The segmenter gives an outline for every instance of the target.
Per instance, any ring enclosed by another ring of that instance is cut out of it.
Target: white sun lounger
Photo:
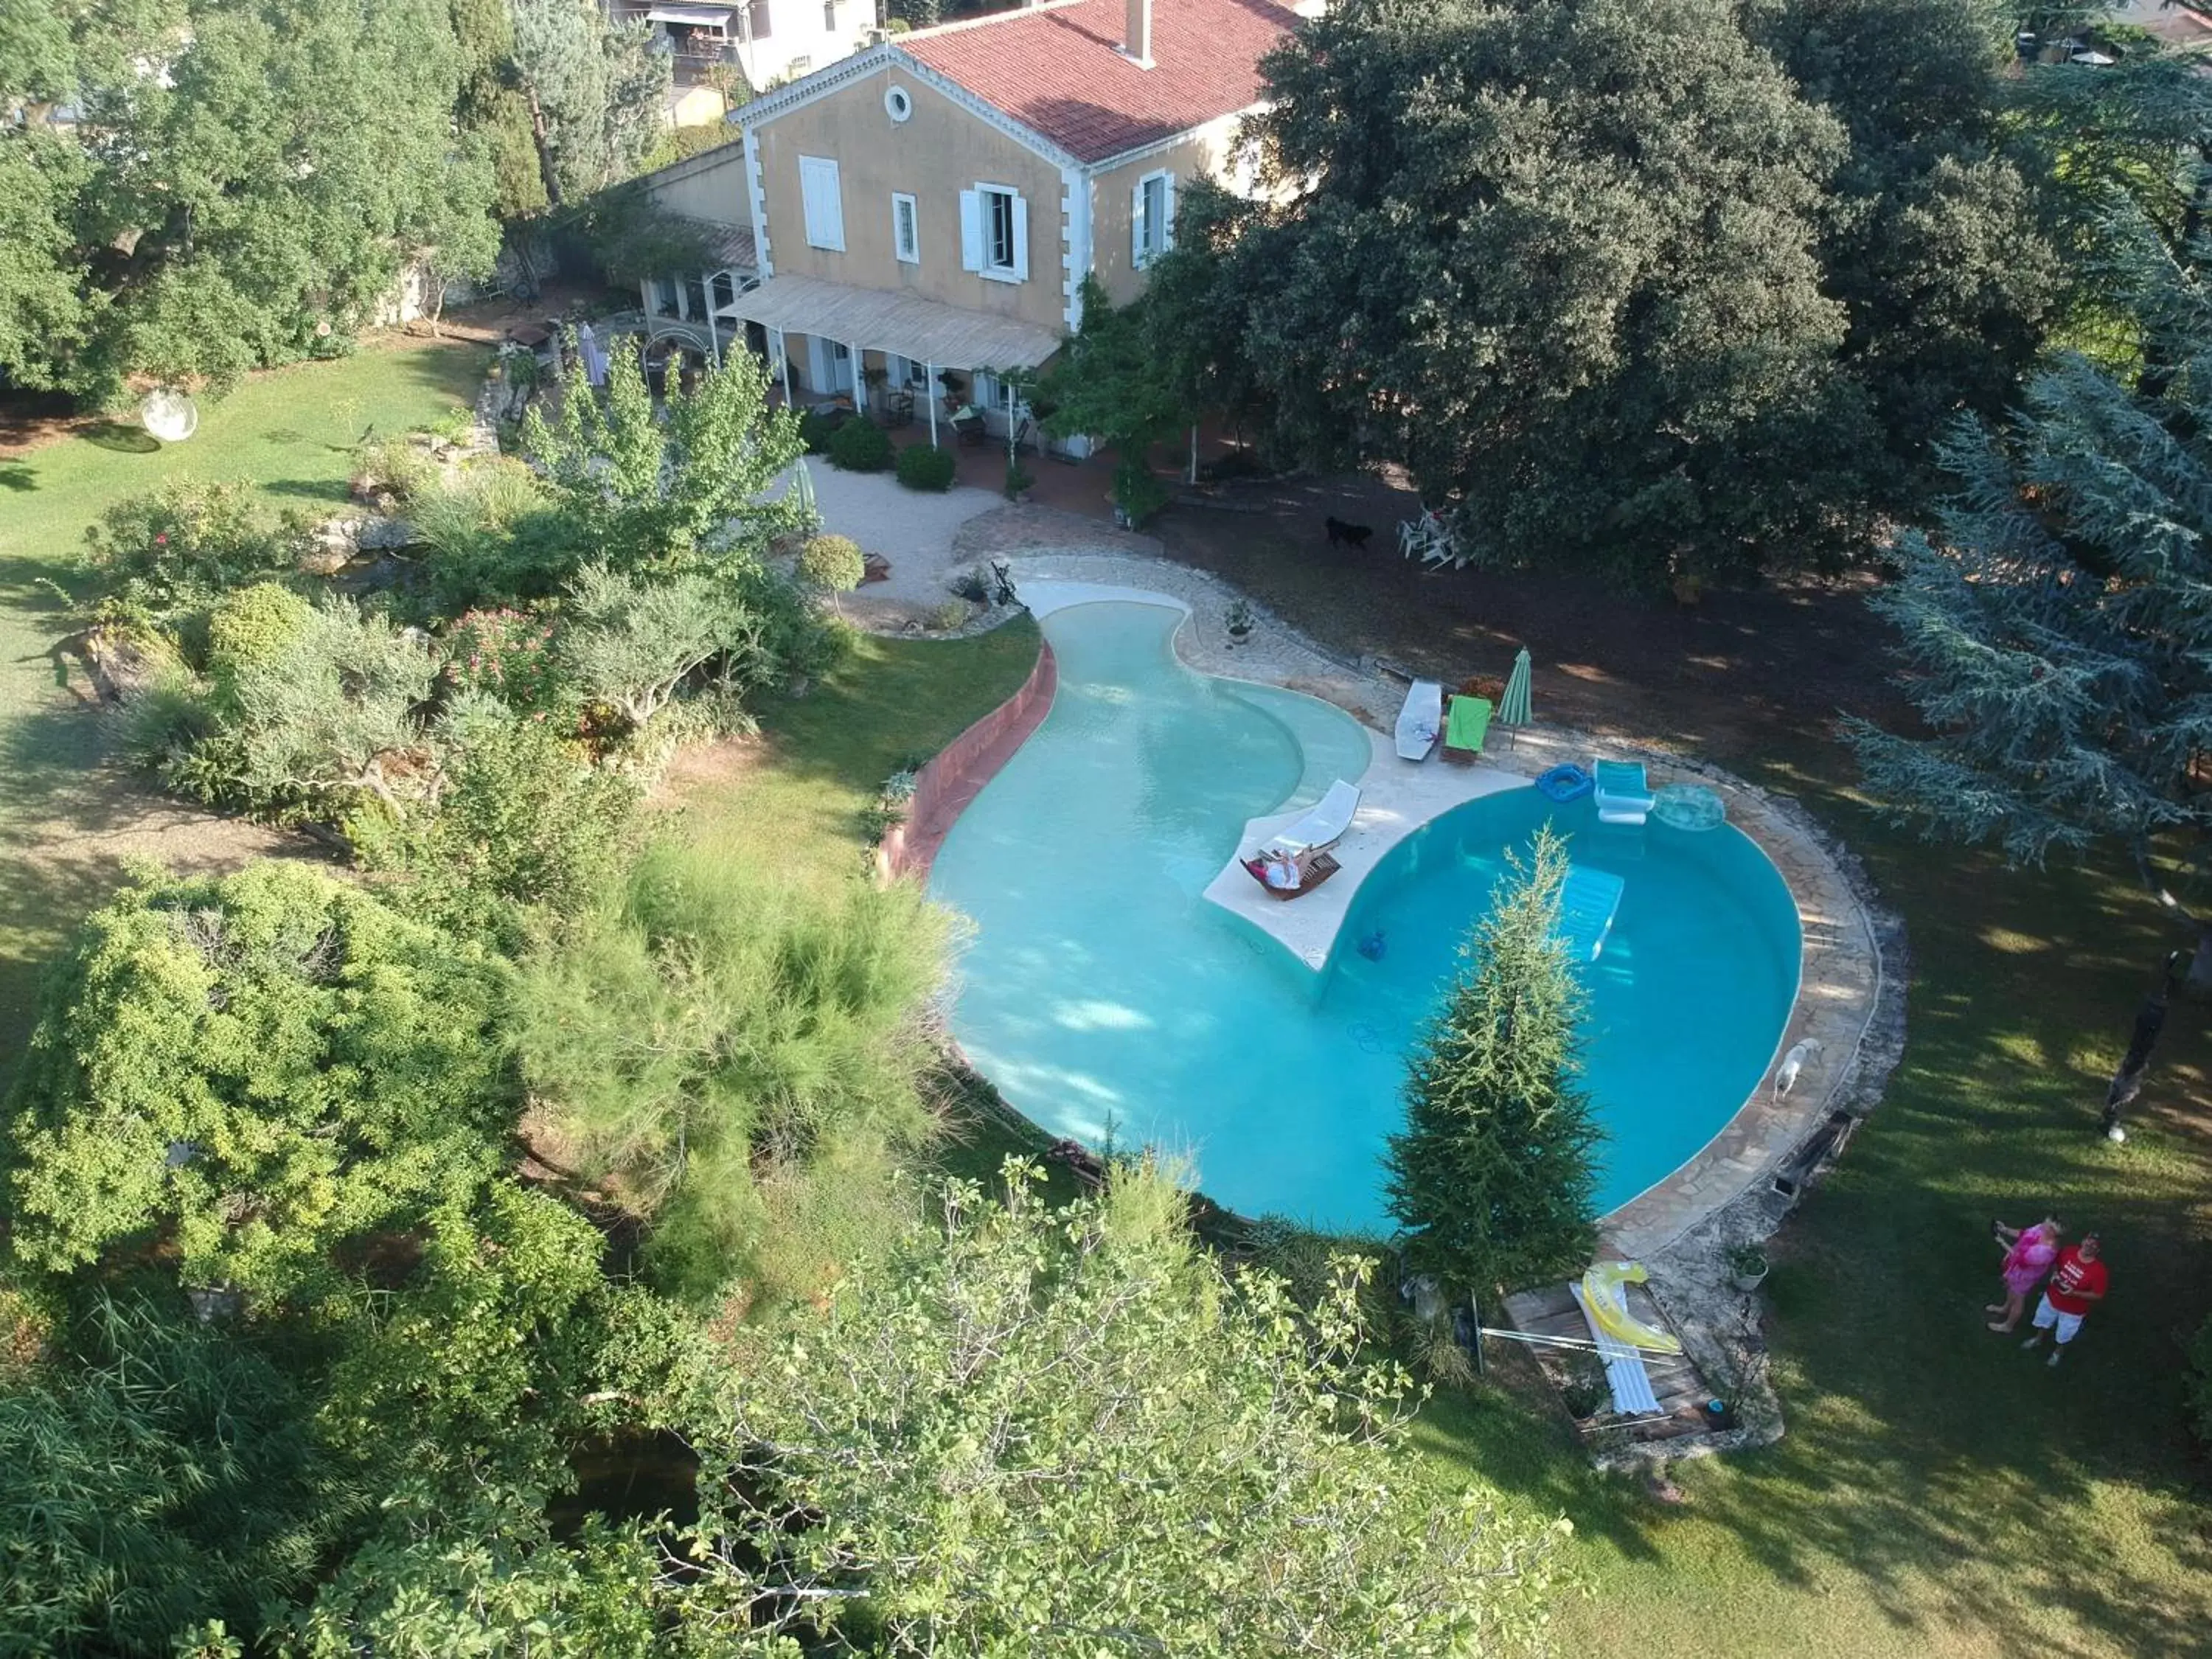
[[[1332,847],[1346,833],[1359,805],[1362,793],[1355,785],[1340,779],[1332,784],[1325,797],[1297,821],[1267,841],[1267,848],[1294,854]]]
[[[1443,726],[1442,688],[1438,682],[1414,681],[1410,687],[1395,726],[1396,752],[1401,758],[1418,762],[1426,759]]]

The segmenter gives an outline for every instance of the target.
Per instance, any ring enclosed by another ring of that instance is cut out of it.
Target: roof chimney
[[[1155,66],[1151,52],[1152,0],[1125,0],[1125,39],[1121,48],[1122,53],[1139,67],[1148,70]]]

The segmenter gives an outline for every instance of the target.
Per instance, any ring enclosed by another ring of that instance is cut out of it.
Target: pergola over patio
[[[870,289],[808,276],[775,276],[737,297],[724,311],[775,331],[777,356],[787,403],[792,397],[788,358],[782,337],[791,331],[844,344],[857,366],[864,349],[888,353],[924,364],[927,381],[933,384],[939,367],[971,372],[1040,366],[1060,348],[1058,332],[1026,322],[929,301],[903,291]],[[928,397],[930,443],[937,445],[937,399]]]

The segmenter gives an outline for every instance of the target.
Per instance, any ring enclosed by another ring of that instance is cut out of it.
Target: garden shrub
[[[541,903],[558,912],[574,912],[613,880],[635,842],[640,792],[633,781],[592,766],[580,747],[538,720],[515,720],[489,697],[463,696],[438,729],[445,779],[436,812],[395,816],[380,802],[367,803],[347,821],[347,831],[366,867],[406,875],[411,907],[462,933],[508,933],[512,907]]]
[[[951,592],[961,599],[977,605],[989,604],[992,597],[992,586],[979,567],[971,567],[957,572],[951,577],[948,584]]]
[[[957,473],[957,459],[950,451],[915,444],[899,452],[895,466],[898,483],[912,489],[943,494],[951,487]]]
[[[574,555],[565,550],[571,541],[536,476],[525,462],[504,457],[480,461],[456,477],[425,489],[409,508],[410,523],[426,550],[422,563],[434,600],[448,614],[479,604],[532,599],[550,596],[574,566]]]
[[[441,642],[447,656],[441,677],[455,690],[490,695],[518,714],[550,714],[566,711],[574,701],[573,690],[554,646],[556,629],[546,616],[501,607],[467,611],[449,627]]]
[[[387,494],[406,503],[439,478],[439,466],[424,446],[410,434],[372,438],[358,446],[355,451],[352,488],[356,495],[366,497]]]
[[[830,411],[808,409],[801,411],[799,422],[800,436],[808,454],[823,454],[828,452],[838,428]]]
[[[960,599],[951,599],[936,605],[928,614],[928,624],[938,632],[951,632],[964,627],[972,615],[971,607]]]
[[[1009,459],[1003,483],[1003,493],[1008,501],[1017,501],[1035,484],[1034,477],[1021,465],[1018,459]]]
[[[832,534],[813,536],[799,551],[795,572],[801,581],[823,592],[838,594],[858,588],[866,575],[865,558],[858,544],[848,538]]]
[[[32,1272],[64,1275],[120,1248],[161,1237],[186,1285],[229,1285],[276,1301],[319,1297],[334,1284],[333,1250],[374,1232],[406,1230],[451,1192],[478,1182],[494,1164],[514,1108],[495,1024],[505,993],[501,965],[480,948],[402,915],[358,886],[289,861],[265,860],[226,879],[143,880],[93,915],[49,978],[8,1105],[5,1160],[12,1263]]]
[[[624,574],[597,564],[579,572],[569,592],[570,621],[560,641],[560,659],[583,696],[605,706],[634,730],[644,728],[696,674],[718,663],[723,684],[739,688],[757,683],[763,673],[764,628],[740,590],[698,571],[665,578]]]
[[[832,465],[842,470],[860,472],[878,472],[892,465],[893,447],[887,431],[860,415],[842,425],[830,440],[828,453]]]
[[[127,766],[158,775],[173,787],[172,770],[211,735],[219,722],[205,687],[179,666],[157,675],[111,713],[109,728],[114,750]]]
[[[264,580],[232,592],[216,606],[208,619],[205,665],[219,708],[235,710],[238,679],[281,659],[298,644],[314,622],[314,608],[303,598],[286,588]]]
[[[334,821],[356,805],[363,791],[385,799],[398,811],[428,781],[409,764],[422,742],[417,710],[430,693],[437,664],[418,636],[400,630],[384,617],[365,615],[348,600],[335,600],[299,614],[272,600],[255,620],[254,653],[234,653],[222,658],[222,695],[210,700],[210,726],[205,737],[162,765],[169,787],[203,800],[292,823],[316,817]],[[295,636],[276,644],[283,626],[298,622]],[[143,733],[137,741],[142,753],[152,738]]]
[[[295,537],[243,483],[210,483],[174,477],[155,490],[115,503],[88,534],[89,561],[101,595],[117,600],[127,612],[153,621],[172,621],[185,613],[204,611],[236,587],[289,572],[294,562]]]

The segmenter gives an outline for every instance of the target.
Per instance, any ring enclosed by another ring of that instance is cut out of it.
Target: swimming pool
[[[1042,623],[1058,659],[1059,690],[1046,722],[954,824],[931,871],[932,894],[972,916],[977,930],[963,959],[951,1028],[971,1060],[1021,1111],[1050,1132],[1097,1146],[1157,1144],[1190,1153],[1207,1194],[1245,1214],[1279,1213],[1340,1230],[1388,1230],[1376,1157],[1401,1121],[1403,1064],[1512,848],[1547,819],[1566,836],[1575,862],[1621,874],[1627,889],[1602,957],[1587,970],[1586,1079],[1607,1131],[1599,1205],[1615,1208],[1680,1165],[1723,1127],[1765,1073],[1796,995],[1801,942],[1794,903],[1773,865],[1740,832],[1601,828],[1588,800],[1559,806],[1518,787],[1454,808],[1392,849],[1358,890],[1328,964],[1318,974],[1201,894],[1235,850],[1245,820],[1317,797],[1334,776],[1358,777],[1370,751],[1366,732],[1346,714],[1312,698],[1196,674],[1173,656],[1179,612],[1153,605],[1095,602],[1054,612]],[[1379,933],[1374,960],[1354,946]]]

